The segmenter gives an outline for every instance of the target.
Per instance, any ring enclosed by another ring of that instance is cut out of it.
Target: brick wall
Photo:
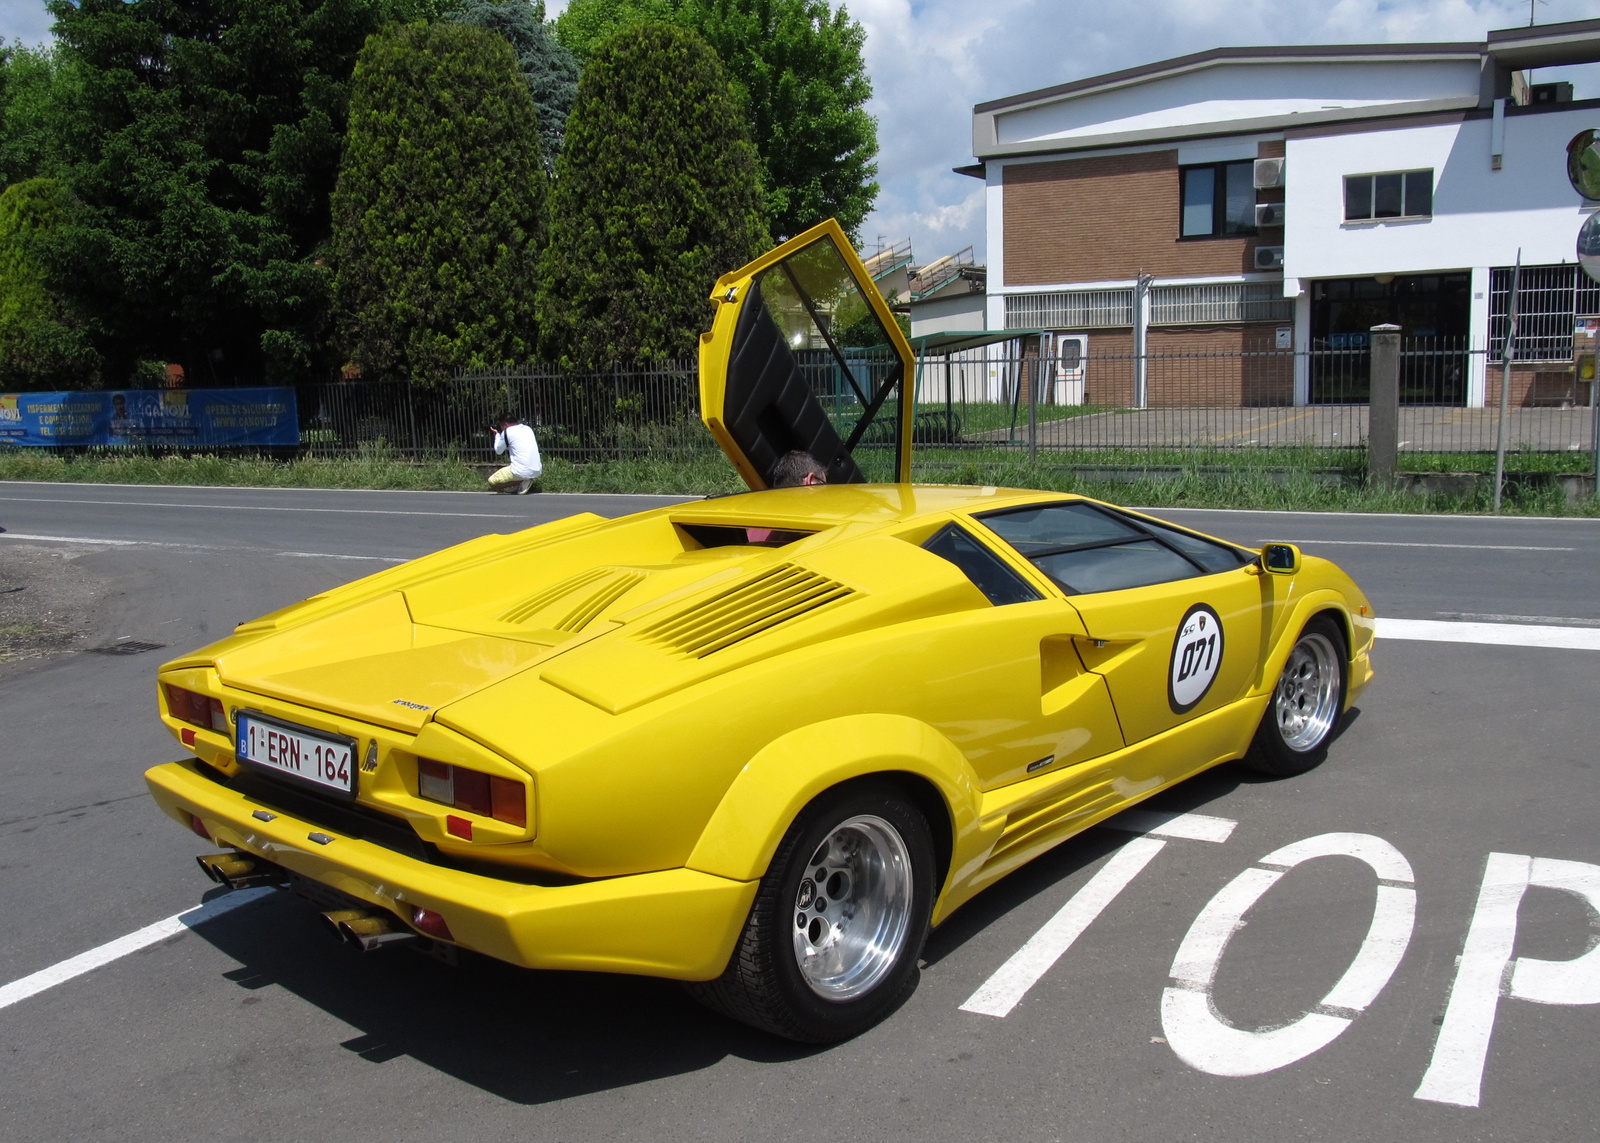
[[[1180,183],[1177,150],[1010,165],[1004,167],[1003,222],[1006,284],[1020,285],[1132,279],[1140,270],[1160,277],[1218,275],[1253,271],[1255,238],[1180,239]]]
[[[1277,323],[1211,327],[1152,328],[1148,334],[1148,395],[1150,406],[1285,406],[1293,404],[1293,355],[1274,348]],[[1087,402],[1104,407],[1130,407],[1134,398],[1133,338],[1131,330],[1089,331],[1085,381]]]

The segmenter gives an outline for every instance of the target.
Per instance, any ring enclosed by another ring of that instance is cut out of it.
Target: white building
[[[1296,350],[1359,349],[1370,326],[1387,320],[1447,351],[1472,346],[1499,354],[1511,267],[1520,257],[1524,270],[1517,356],[1527,362],[1512,389],[1517,403],[1542,399],[1536,382],[1570,383],[1575,319],[1600,314],[1600,291],[1575,268],[1576,232],[1600,203],[1584,201],[1567,178],[1567,146],[1584,130],[1600,129],[1600,100],[1571,101],[1571,85],[1526,83],[1527,69],[1600,60],[1600,20],[1491,32],[1483,43],[1219,49],[979,104],[973,111],[975,167],[987,185],[988,328],[1044,329],[1087,337],[1088,352],[1249,352],[1292,344]],[[1101,403],[1303,404],[1329,399],[1304,353],[1279,376],[1246,376],[1208,396],[1142,389],[1142,378],[1107,383]],[[1414,390],[1413,401],[1478,406],[1496,398],[1499,373],[1478,352]]]

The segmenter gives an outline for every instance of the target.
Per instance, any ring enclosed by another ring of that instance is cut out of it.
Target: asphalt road
[[[1600,707],[1600,652],[1386,640],[1376,654],[1378,677],[1321,768],[1291,781],[1257,781],[1224,766],[1157,800],[1214,841],[1099,828],[1059,848],[969,904],[930,938],[921,986],[899,1013],[856,1041],[822,1050],[796,1049],[703,1012],[664,981],[524,972],[477,960],[453,970],[405,953],[360,956],[328,941],[303,905],[271,895],[0,1009],[0,1134],[9,1139],[409,1138],[1030,1140],[1562,1140],[1593,1137],[1600,1047],[1600,954],[1539,986],[1537,961],[1569,962],[1596,944],[1600,917],[1573,889],[1599,861],[1593,711]],[[243,619],[444,544],[586,510],[615,515],[667,499],[0,484],[0,545],[53,553],[99,586],[83,619],[86,648],[133,640],[184,649],[213,639]],[[142,770],[179,752],[151,712],[157,652],[126,656],[77,653],[0,665],[0,988],[194,906],[211,890],[192,861],[207,846],[160,815],[143,791]],[[1246,543],[1290,539],[1349,568],[1385,617],[1600,626],[1600,522],[1171,511],[1171,518]],[[1064,906],[1081,911],[1107,866],[1148,860],[1003,1018],[962,1009]],[[1182,1015],[1174,959],[1208,932],[1232,933],[1201,1004],[1228,1024]],[[1227,1028],[1287,1030],[1261,1041],[1259,1075],[1221,1075],[1207,1048]],[[1235,932],[1217,895],[1242,875],[1268,879],[1280,877]],[[1280,847],[1332,834],[1384,867],[1343,856],[1295,863]],[[1400,956],[1394,976],[1368,997],[1333,985],[1385,958]],[[1508,911],[1480,891],[1487,869],[1535,882]],[[1369,938],[1376,900],[1390,921],[1414,903],[1415,931]],[[1475,1039],[1484,1040],[1477,1107],[1461,1105]],[[1310,1029],[1333,1034],[1290,1062]]]

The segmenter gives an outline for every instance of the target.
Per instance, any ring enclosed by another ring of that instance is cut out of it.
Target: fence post
[[[1028,425],[1029,459],[1030,463],[1037,461],[1037,393],[1040,376],[1042,372],[1043,351],[1042,334],[1039,339],[1039,355],[1029,362],[1024,352],[1023,367],[1028,380]],[[1019,339],[1019,350],[1022,344]]]
[[[1400,326],[1391,324],[1381,324],[1371,328],[1368,447],[1369,485],[1387,489],[1394,487],[1397,461]]]

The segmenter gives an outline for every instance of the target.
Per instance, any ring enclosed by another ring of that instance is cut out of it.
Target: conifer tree
[[[445,17],[451,21],[480,27],[499,33],[511,44],[538,111],[546,172],[553,173],[555,161],[560,151],[566,120],[576,95],[579,66],[574,55],[558,42],[545,21],[545,7],[542,0],[464,0]]]
[[[0,194],[0,390],[72,388],[91,384],[99,377],[100,359],[88,343],[82,323],[49,287],[41,256],[42,242],[69,220],[72,205],[70,193],[56,180],[37,178],[15,183]]]
[[[710,317],[709,289],[720,274],[744,264],[767,245],[758,158],[719,59],[702,37],[690,30],[658,21],[628,27],[597,44],[583,71],[553,189],[539,303],[540,322],[547,349],[590,369],[627,361],[680,358],[691,354]]]
[[[525,360],[535,353],[534,301],[545,189],[536,109],[509,45],[501,36],[472,26],[445,23],[396,26],[369,39],[356,64],[343,162],[333,200],[336,296],[344,345],[368,377],[404,378],[423,386],[437,385],[455,369]]]

